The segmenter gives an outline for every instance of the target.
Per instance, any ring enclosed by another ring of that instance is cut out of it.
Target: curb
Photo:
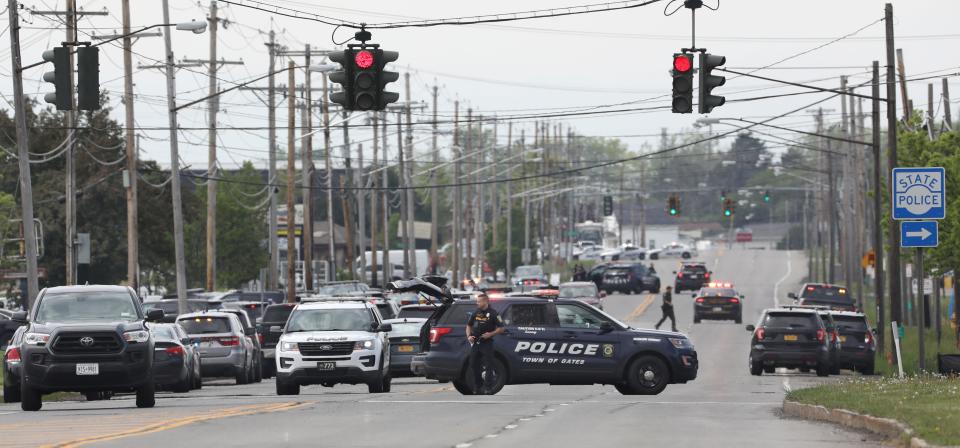
[[[785,400],[782,409],[785,416],[832,423],[855,429],[864,430],[880,435],[887,439],[900,442],[900,446],[907,446],[913,448],[935,448],[920,437],[914,437],[914,431],[906,425],[894,419],[875,417],[858,413],[843,409],[830,409],[823,406],[806,404]]]

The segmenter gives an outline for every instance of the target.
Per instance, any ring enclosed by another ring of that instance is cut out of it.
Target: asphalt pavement
[[[207,380],[203,389],[186,394],[161,393],[154,409],[136,409],[132,397],[116,397],[108,401],[46,403],[40,413],[22,413],[17,405],[0,405],[0,447],[45,445],[114,447],[227,446],[461,447],[568,446],[754,446],[771,447],[848,446],[876,446],[878,441],[867,434],[852,432],[831,425],[781,418],[778,411],[786,391],[836,379],[780,370],[773,375],[751,376],[746,365],[750,334],[743,327],[755,322],[762,310],[798,288],[806,267],[803,253],[744,247],[711,249],[700,253],[717,281],[731,281],[745,297],[744,326],[718,320],[692,324],[692,298],[688,292],[673,297],[680,330],[688,334],[696,346],[700,359],[699,377],[691,383],[670,385],[658,396],[622,396],[611,386],[565,386],[527,385],[507,386],[497,396],[462,396],[449,385],[421,379],[396,379],[389,394],[368,394],[365,386],[303,387],[300,396],[275,396],[273,380],[239,387],[226,380]],[[651,329],[660,316],[661,297],[648,294],[628,295],[614,294],[606,299],[606,311],[636,327]],[[654,261],[665,286],[670,285],[679,260]]]

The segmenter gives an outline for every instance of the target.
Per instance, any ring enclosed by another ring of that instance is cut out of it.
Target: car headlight
[[[149,332],[144,330],[139,330],[135,331],[131,331],[123,333],[123,338],[126,342],[143,343],[148,341],[150,336]]]
[[[668,339],[674,347],[678,349],[683,348],[693,348],[693,345],[688,338],[668,338]]]
[[[354,350],[369,350],[374,348],[374,341],[372,340],[366,340],[362,341],[357,341],[354,345]]]
[[[299,351],[298,344],[299,343],[293,342],[281,342],[280,345],[280,351],[288,352]]]
[[[44,345],[48,342],[50,338],[50,334],[36,333],[26,333],[23,340],[25,344],[32,345]]]

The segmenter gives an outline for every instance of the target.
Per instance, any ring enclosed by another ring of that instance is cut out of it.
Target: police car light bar
[[[732,288],[732,284],[728,282],[711,282],[707,284],[707,287],[714,288]]]

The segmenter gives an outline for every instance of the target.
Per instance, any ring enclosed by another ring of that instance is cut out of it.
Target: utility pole
[[[455,195],[453,202],[453,226],[452,230],[453,242],[453,261],[452,259],[453,285],[450,287],[460,288],[460,269],[462,253],[461,223],[462,217],[461,209],[462,193],[460,182],[457,180],[454,187]],[[454,179],[460,179],[461,163],[460,159],[462,152],[459,145],[459,101],[455,101],[452,156],[455,160],[454,167]]]
[[[216,122],[219,96],[214,95],[217,91],[217,31],[218,27],[217,10],[217,0],[211,0],[209,21],[210,39],[210,53],[208,69],[209,73],[209,98],[208,164],[206,239],[206,291],[213,291],[216,287],[216,218],[217,196],[217,147],[216,136],[217,138]]]
[[[906,80],[905,67],[903,53],[902,49],[896,49],[897,67],[899,78],[899,84],[903,100],[902,105],[902,109],[903,115],[902,119],[906,124],[910,118],[912,111],[912,109],[908,95]]]
[[[837,245],[837,237],[836,233],[837,229],[836,210],[836,191],[834,175],[834,156],[832,150],[832,140],[827,139],[828,187],[828,204],[829,242],[829,251],[828,283],[834,284],[835,280],[835,270],[836,258],[835,254]]]
[[[947,126],[947,128],[952,130],[952,123],[951,106],[949,92],[948,82],[947,78],[942,78],[942,95],[944,115],[944,120]]]
[[[138,153],[135,143],[135,129],[132,65],[132,39],[130,25],[130,0],[122,0],[122,15],[124,82],[125,134],[126,169],[125,176],[127,215],[127,282],[139,295],[139,262],[138,209]]]
[[[466,217],[463,231],[465,240],[464,259],[464,279],[473,279],[473,253],[474,249],[473,232],[473,223],[475,208],[468,205],[466,212]],[[465,140],[465,154],[473,160],[477,160],[472,156],[473,152],[473,126],[472,128],[473,119],[472,108],[468,108],[467,113],[467,128]],[[473,204],[473,198],[476,196],[474,191],[475,187],[467,187],[467,204]],[[456,178],[458,183],[460,183],[459,173]]]
[[[287,212],[286,227],[286,256],[287,260],[286,285],[286,298],[288,303],[296,303],[296,264],[297,254],[295,242],[296,238],[295,233],[296,227],[295,204],[296,169],[295,165],[296,141],[295,131],[296,123],[295,85],[295,64],[291,59],[288,63],[288,84],[287,101],[288,105],[287,162],[286,206]]]
[[[345,180],[341,177],[341,200],[344,205],[343,212],[347,244],[345,267],[349,270],[350,278],[355,278],[355,273],[354,240],[354,234],[352,204],[352,190],[344,187],[352,186],[352,173],[350,153],[349,126],[349,111],[343,110],[342,115],[343,123],[343,153],[345,162],[344,171]]]
[[[275,78],[274,72],[277,48],[275,41],[275,33],[271,28],[269,35],[268,49],[269,53],[268,80],[268,123],[269,129],[268,134],[269,156],[268,183],[274,183],[277,178],[276,156],[277,149],[276,138],[276,111]],[[267,277],[267,286],[269,290],[278,290],[279,259],[277,233],[277,188],[267,188],[270,196],[268,217],[269,221],[268,230],[269,263]],[[288,218],[291,211],[288,210]]]
[[[438,200],[439,188],[434,188],[430,190],[431,202],[431,235],[430,258],[431,265],[435,270],[439,262],[438,253]],[[432,132],[432,145],[431,143],[433,166],[435,167],[439,162],[439,156],[437,143],[438,133],[438,122],[437,118],[438,110],[438,87],[434,85],[432,91],[433,109]],[[435,183],[435,175],[433,170],[430,175],[431,184]]]
[[[387,120],[388,114],[384,113],[381,122],[383,148],[382,146],[384,169],[382,174],[383,188],[380,193],[383,210],[383,245],[382,264],[384,284],[393,280],[393,263],[390,258],[390,243],[389,227],[390,211],[389,192],[388,188],[389,182],[389,171],[386,167],[389,165],[388,140],[388,125]]]
[[[474,237],[477,249],[476,254],[476,270],[471,273],[482,279],[485,256],[484,232],[485,216],[484,185],[480,183],[480,173],[476,168],[484,165],[485,161],[485,137],[483,131],[483,115],[478,115],[477,136],[479,141],[477,153],[475,157],[474,172],[474,176],[475,188],[477,192],[474,197],[476,204],[474,208],[476,215],[474,226]]]
[[[894,182],[892,170],[898,166],[897,157],[897,141],[896,92],[893,8],[891,3],[887,3],[885,7],[886,61],[886,76],[887,90],[886,95],[888,150],[888,164],[887,169],[888,179],[887,188],[891,188]],[[888,220],[888,242],[889,250],[887,267],[889,271],[890,319],[899,325],[903,324],[901,293],[900,243],[899,223],[892,219],[892,214]],[[897,363],[897,354],[892,350],[893,361]]]
[[[331,139],[329,109],[328,80],[327,73],[322,73],[322,94],[324,146],[325,167],[327,180],[326,205],[326,214],[328,230],[328,265],[326,278],[330,280],[336,280],[335,232],[333,217],[333,173],[331,159]]]
[[[366,238],[365,234],[366,220],[365,214],[366,206],[365,202],[366,192],[363,171],[363,146],[360,142],[357,147],[357,168],[356,191],[355,198],[356,198],[358,222],[357,228],[358,240],[359,269],[361,273],[360,280],[365,282],[364,274],[367,262],[366,257]]]
[[[414,187],[415,180],[413,179],[414,167],[413,133],[412,124],[412,106],[411,99],[410,78],[409,71],[404,74],[405,79],[406,101],[406,120],[407,124],[406,145],[406,150],[408,161],[404,175],[407,179],[406,186],[407,204],[407,231],[409,239],[409,244],[408,249],[410,253],[411,272],[415,275],[419,274],[416,257],[415,211],[416,197],[416,193]]]
[[[400,218],[398,225],[403,243],[404,277],[409,278],[414,275],[411,266],[408,227],[405,222],[409,219],[407,204],[408,197],[403,187],[409,187],[407,181],[404,158],[403,143],[402,116],[402,109],[396,109],[397,124],[397,132],[399,180],[401,188],[399,192],[401,196],[401,203]]]
[[[37,243],[34,220],[32,185],[29,152],[29,134],[28,130],[21,68],[22,64],[20,52],[18,2],[14,0],[8,0],[7,10],[9,15],[9,31],[11,42],[11,59],[13,83],[13,90],[16,127],[16,138],[18,157],[19,179],[21,202],[21,218],[23,233],[26,263],[27,289],[23,305],[25,309],[31,309],[39,290],[38,281],[37,250]]]
[[[371,184],[373,188],[370,192],[370,225],[371,229],[370,234],[371,258],[371,286],[378,286],[378,271],[377,231],[378,221],[377,212],[379,197],[377,189],[378,183],[376,172],[379,163],[378,156],[379,145],[378,124],[378,112],[374,111],[371,118],[373,134],[373,159],[371,169]],[[384,287],[388,281],[388,277],[379,276],[384,279]]]
[[[302,192],[303,214],[304,218],[302,234],[303,258],[303,269],[304,287],[306,291],[312,291],[314,287],[313,282],[314,273],[312,264],[313,260],[313,194],[312,183],[314,171],[313,160],[313,148],[312,113],[313,107],[311,73],[310,69],[311,63],[311,55],[310,44],[305,44],[305,72],[304,91],[305,103],[302,118],[303,126],[301,147],[302,169]]]
[[[176,286],[178,302],[178,312],[185,315],[188,311],[187,306],[186,283],[186,265],[184,243],[184,227],[181,194],[178,139],[177,132],[178,128],[175,96],[176,94],[174,66],[175,62],[172,47],[172,27],[167,27],[164,33],[166,60],[166,82],[167,92],[170,150],[172,202],[174,227],[174,239],[176,278]],[[170,23],[168,0],[163,0],[163,23]]]
[[[506,249],[505,272],[505,277],[509,280],[512,270],[512,181],[506,181],[506,227]],[[512,120],[508,124],[507,136],[506,153],[507,157],[512,157]],[[521,155],[521,165],[523,162]]]
[[[872,111],[871,115],[873,164],[873,248],[875,255],[874,282],[875,298],[877,309],[877,328],[881,329],[877,335],[877,351],[883,354],[884,350],[886,321],[885,314],[883,263],[882,219],[881,186],[881,153],[880,142],[881,138],[880,119],[880,82],[879,61],[873,61],[872,98]]]

